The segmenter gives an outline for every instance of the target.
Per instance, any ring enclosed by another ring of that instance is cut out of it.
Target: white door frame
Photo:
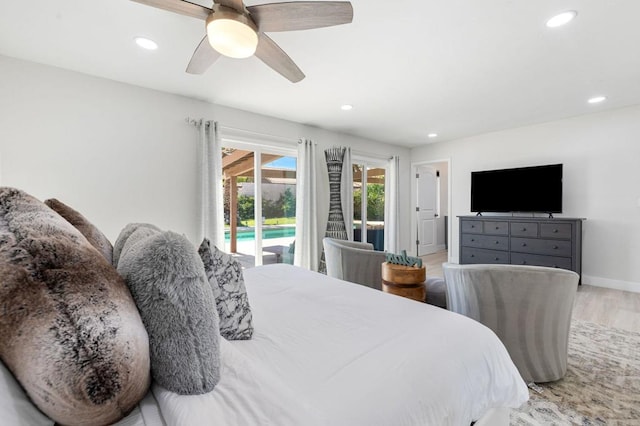
[[[452,237],[452,226],[454,223],[452,216],[452,185],[451,172],[452,166],[450,157],[445,159],[413,162],[411,164],[411,176],[410,195],[411,203],[410,207],[411,215],[411,250],[409,251],[412,255],[417,256],[417,248],[415,243],[418,231],[417,226],[417,215],[415,214],[417,203],[417,181],[415,177],[417,173],[418,166],[432,166],[438,163],[447,163],[448,183],[447,181],[448,201],[447,206],[448,216],[447,239],[449,247],[448,250],[448,261],[453,263],[451,245],[453,244]]]

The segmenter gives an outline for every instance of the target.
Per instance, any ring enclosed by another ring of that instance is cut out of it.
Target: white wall
[[[156,223],[159,227],[186,234],[194,243],[198,233],[196,129],[185,122],[185,117],[214,119],[224,126],[296,140],[300,137],[310,138],[318,142],[320,182],[327,194],[319,203],[318,215],[323,236],[328,212],[328,177],[321,153],[327,147],[345,144],[357,150],[384,157],[394,154],[401,156],[401,182],[409,182],[409,150],[278,119],[250,113],[195,100],[11,58],[0,56],[0,143],[2,184],[22,189],[42,200],[55,197],[77,209],[100,228],[113,242],[126,223],[138,221]],[[401,206],[409,205],[408,185],[402,185]],[[402,228],[401,245],[408,246],[409,228]],[[409,209],[402,209],[401,223],[409,223]]]
[[[627,108],[471,137],[450,142],[433,144],[411,150],[414,162],[446,158],[451,158],[450,178],[452,182],[452,211],[450,215],[452,219],[453,238],[449,245],[454,261],[458,259],[458,238],[459,224],[456,215],[470,215],[470,172],[478,170],[558,163],[563,163],[563,214],[557,217],[584,217],[583,242],[583,283],[640,291],[640,106]]]

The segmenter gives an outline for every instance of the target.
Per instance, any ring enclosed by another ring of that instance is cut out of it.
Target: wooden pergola
[[[381,184],[385,184],[385,180],[386,170],[383,168],[373,168],[367,170],[367,183]],[[355,164],[353,166],[353,178],[354,184],[361,183],[363,174],[361,169]]]

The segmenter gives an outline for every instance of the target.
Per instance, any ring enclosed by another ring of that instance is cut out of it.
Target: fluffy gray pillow
[[[219,250],[215,245],[212,250],[209,240],[205,238],[197,251],[202,259],[208,280],[213,292],[220,320],[220,332],[223,337],[229,340],[249,340],[253,335],[252,315],[242,273],[241,265],[230,255]]]
[[[115,243],[122,248],[118,261],[118,269],[131,290],[149,335],[151,360],[151,375],[157,383],[170,391],[184,395],[202,394],[211,391],[220,380],[219,327],[212,290],[208,284],[202,262],[194,247],[184,236],[171,232],[163,232],[145,225],[138,224],[126,229],[126,234],[119,237],[128,240]]]
[[[112,263],[112,252],[113,248],[111,243],[105,235],[94,225],[90,222],[81,214],[69,206],[54,198],[43,201],[45,204],[55,211],[83,234],[88,241],[93,246],[106,258],[109,263]]]
[[[161,229],[154,225],[146,223],[131,223],[126,225],[120,233],[113,247],[112,263],[117,268],[119,259],[122,251],[123,251],[125,244],[131,244],[138,241],[139,239],[144,238],[151,234],[156,234],[162,232]],[[140,231],[136,237],[129,242],[129,236],[136,231]],[[147,230],[144,234],[142,231],[143,228]]]
[[[148,337],[132,297],[123,280],[112,266],[75,227],[43,203],[23,192],[12,188],[0,188],[0,358],[20,383],[30,398],[41,411],[58,423],[67,425],[110,424],[125,416],[146,394],[150,382]]]

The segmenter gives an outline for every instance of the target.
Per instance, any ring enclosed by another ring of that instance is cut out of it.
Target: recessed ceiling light
[[[577,12],[572,10],[570,11],[563,12],[554,16],[547,21],[546,24],[547,27],[552,28],[562,26],[568,23],[572,20],[577,16]]]
[[[429,136],[427,137],[431,138],[435,138],[439,135],[436,133],[431,133],[427,135]]]
[[[341,109],[345,111],[348,111],[353,109],[353,106],[349,104],[345,104],[341,106]]]
[[[152,40],[149,39],[144,37],[136,37],[134,40],[139,47],[149,50],[156,50],[158,47],[157,43]]]
[[[593,104],[599,103],[605,101],[607,98],[604,96],[598,96],[588,99],[588,103]]]

